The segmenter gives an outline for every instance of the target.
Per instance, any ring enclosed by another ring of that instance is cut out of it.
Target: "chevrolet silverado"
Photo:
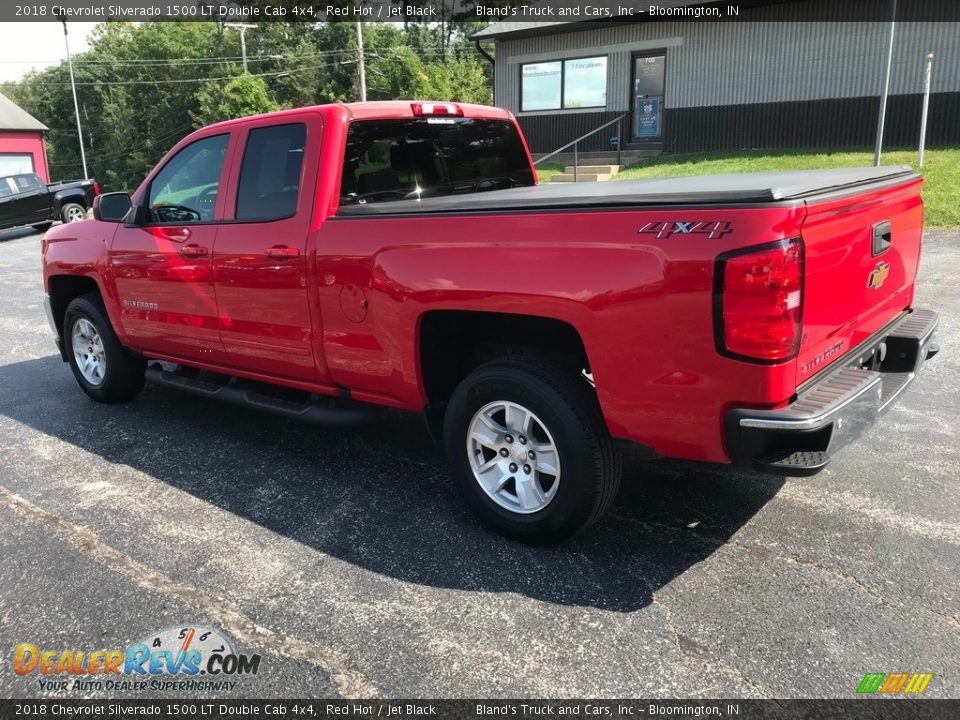
[[[370,406],[388,406],[422,414],[431,432],[445,443],[453,478],[478,517],[501,533],[529,543],[556,543],[592,525],[609,509],[619,487],[623,454],[730,463],[782,476],[815,474],[887,408],[935,351],[936,313],[912,306],[922,233],[921,177],[904,167],[888,167],[540,186],[518,123],[506,110],[467,104],[393,101],[308,107],[223,122],[195,131],[171,149],[132,196],[111,192],[94,201],[94,221],[54,227],[41,243],[48,314],[61,353],[83,391],[99,402],[131,401],[149,378],[153,383],[328,425],[367,421]]]

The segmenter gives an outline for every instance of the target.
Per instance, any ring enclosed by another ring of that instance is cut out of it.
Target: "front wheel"
[[[454,392],[446,413],[444,431],[448,459],[455,478],[469,504],[483,522],[504,535],[526,543],[541,545],[558,543],[590,527],[609,510],[619,487],[621,469],[619,456],[607,432],[595,395],[578,372],[543,359],[518,357],[491,362],[472,371]]]
[[[68,306],[64,318],[64,337],[69,363],[79,385],[88,396],[100,402],[113,403],[131,400],[138,394],[145,384],[145,361],[142,357],[132,354],[121,345],[114,332],[99,297],[92,294],[75,298]]]

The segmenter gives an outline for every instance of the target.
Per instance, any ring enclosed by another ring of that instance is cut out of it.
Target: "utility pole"
[[[81,157],[84,179],[89,178],[85,156],[85,151],[81,125],[76,87],[72,63],[72,59],[69,47],[67,21],[61,20],[64,28],[65,44],[67,56],[72,93]]]
[[[246,75],[248,73],[247,58],[245,39],[245,32],[250,29],[256,29],[257,26],[253,24],[243,23],[225,23],[225,27],[231,27],[239,30],[241,43],[241,47],[243,70]]]
[[[367,98],[365,72],[365,67],[364,52],[362,24],[358,19],[356,23],[357,31],[358,59],[358,64],[360,91],[360,101],[365,102]]]
[[[880,102],[878,122],[874,158],[874,166],[880,166],[887,101],[889,92],[896,21],[896,8],[897,4],[896,0],[891,0],[891,5],[892,9],[891,16],[884,87]]]
[[[929,103],[929,98],[931,86],[932,65],[934,57],[934,53],[928,53],[926,60],[925,77],[924,81],[921,126],[919,142],[918,163],[918,167],[923,167]]]

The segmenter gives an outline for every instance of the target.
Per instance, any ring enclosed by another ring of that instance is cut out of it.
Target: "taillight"
[[[101,193],[101,189],[98,182],[94,182],[92,187],[93,191],[94,197],[99,196]]]
[[[463,109],[454,103],[411,103],[412,112],[416,116],[464,116]]]
[[[716,341],[718,352],[739,359],[772,363],[791,359],[799,352],[803,299],[803,246],[799,237],[727,253],[718,257],[715,281],[715,311]]]

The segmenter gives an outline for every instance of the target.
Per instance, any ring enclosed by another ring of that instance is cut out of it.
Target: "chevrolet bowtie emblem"
[[[867,287],[873,289],[878,289],[883,285],[887,278],[890,270],[889,263],[885,262],[880,262],[870,274],[869,277]]]

